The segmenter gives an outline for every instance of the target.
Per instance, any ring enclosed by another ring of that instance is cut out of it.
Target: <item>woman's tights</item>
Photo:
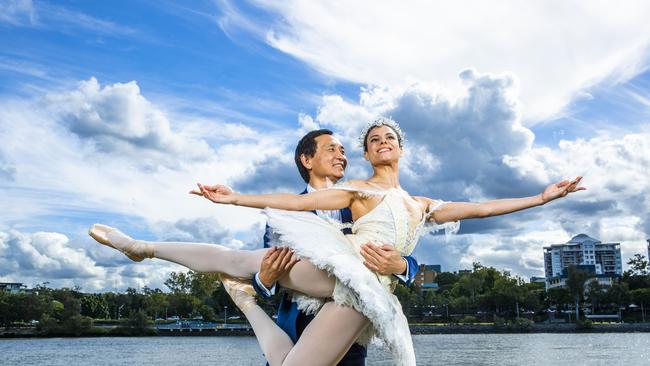
[[[284,331],[257,305],[244,308],[244,313],[253,328],[262,350],[271,366],[280,365],[335,365],[345,354],[369,322],[362,314],[351,308],[337,305],[329,301],[321,309],[315,318],[307,327],[295,345]],[[251,278],[259,271],[262,259],[268,249],[250,250],[235,250],[215,244],[183,243],[173,242],[142,242],[153,246],[154,257],[182,265],[199,272],[222,272],[234,277]],[[335,279],[326,272],[318,269],[307,260],[302,260],[294,265],[290,272],[279,279],[279,283],[283,287],[301,292],[310,296],[323,298],[332,296]]]

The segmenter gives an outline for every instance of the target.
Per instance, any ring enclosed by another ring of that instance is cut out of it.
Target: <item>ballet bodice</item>
[[[431,205],[427,205],[414,199],[404,190],[397,188],[392,188],[385,190],[373,190],[361,189],[347,185],[336,185],[329,189],[339,189],[352,191],[364,198],[369,199],[373,196],[380,196],[380,202],[370,211],[356,220],[352,226],[352,234],[349,238],[358,246],[367,242],[375,242],[379,244],[388,244],[394,246],[402,256],[410,255],[413,251],[422,234],[444,228],[448,231],[453,231],[456,223],[437,225],[431,218],[431,214],[445,203],[441,201],[436,201]]]

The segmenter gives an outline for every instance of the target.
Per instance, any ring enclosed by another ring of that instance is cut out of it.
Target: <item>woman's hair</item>
[[[389,127],[396,133],[398,140],[399,146],[403,148],[403,144],[405,141],[405,134],[401,129],[398,123],[391,118],[382,116],[370,123],[363,129],[359,139],[360,146],[362,146],[364,152],[367,152],[367,140],[368,136],[372,130],[378,127],[385,126]]]
[[[301,160],[301,155],[305,155],[307,157],[312,157],[315,155],[317,148],[316,138],[322,135],[333,135],[333,131],[326,129],[320,129],[311,131],[301,138],[297,145],[294,157],[295,163],[299,171],[301,176],[306,183],[309,183],[310,178],[309,173],[310,172],[306,169]]]

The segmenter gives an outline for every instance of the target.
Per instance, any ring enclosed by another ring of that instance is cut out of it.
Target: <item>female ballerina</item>
[[[251,287],[224,277],[224,283],[253,328],[270,365],[336,363],[354,341],[375,334],[388,346],[397,364],[415,365],[415,358],[408,326],[398,301],[392,294],[392,278],[371,273],[362,263],[360,245],[369,241],[388,242],[406,256],[412,252],[420,236],[426,232],[444,227],[447,231],[457,229],[457,220],[501,215],[541,205],[585,188],[578,185],[582,177],[548,186],[541,194],[530,197],[481,203],[442,202],[423,197],[412,197],[399,186],[398,163],[403,150],[403,134],[395,121],[382,117],[368,126],[361,135],[365,158],[371,163],[374,173],[368,181],[357,180],[305,195],[278,194],[258,195],[241,195],[224,186],[207,187],[199,184],[199,190],[191,192],[220,204],[231,204],[265,209],[269,224],[274,230],[277,245],[291,247],[298,256],[306,259],[293,266],[290,272],[279,280],[279,285],[316,298],[332,298],[333,302],[326,302],[296,344],[256,305]],[[158,258],[174,262],[202,272],[220,272],[235,277],[249,280],[259,268],[261,260],[268,249],[252,251],[238,251],[212,244],[138,242],[116,230],[102,225],[94,225],[90,233],[99,242],[122,251],[131,259]],[[339,228],[312,214],[292,211],[332,210],[347,207],[351,209],[354,221],[351,235],[343,235]],[[313,307],[314,301],[302,300],[304,307]],[[337,334],[327,334],[327,329],[338,329]]]

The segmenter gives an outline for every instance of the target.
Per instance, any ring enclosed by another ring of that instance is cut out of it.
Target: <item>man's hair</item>
[[[309,183],[310,178],[309,173],[307,169],[303,164],[301,160],[301,155],[305,155],[305,157],[312,157],[315,155],[317,148],[316,138],[322,135],[333,135],[333,131],[326,129],[320,129],[311,131],[301,138],[297,145],[295,152],[295,162],[301,176],[306,183]]]

